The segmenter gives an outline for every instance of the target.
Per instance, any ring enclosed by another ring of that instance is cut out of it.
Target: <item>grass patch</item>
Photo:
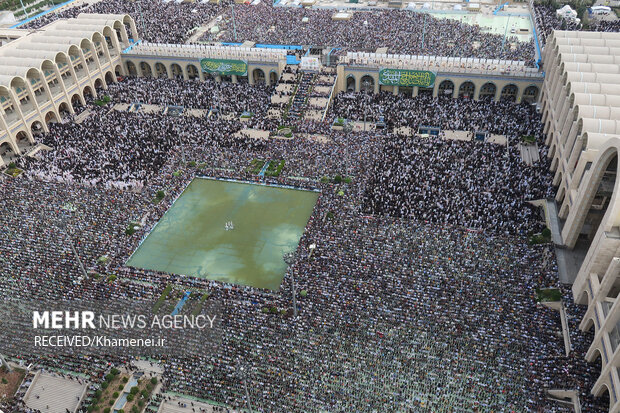
[[[343,117],[339,117],[335,119],[332,125],[333,126],[340,127],[344,127],[346,123],[346,119],[342,118]]]
[[[210,293],[206,292],[201,296],[201,297],[199,301],[191,313],[192,316],[196,316],[200,314],[202,310],[202,308],[205,302],[208,298]]]
[[[299,84],[297,83],[294,88],[293,92],[289,100],[285,109],[282,117],[284,120],[288,119],[288,114],[293,102],[294,98],[297,93]]]
[[[104,265],[108,263],[110,259],[107,255],[102,255],[97,259],[97,263],[100,264]]]
[[[24,171],[16,167],[18,166],[14,163],[12,161],[8,166],[4,173],[14,178],[21,174]]]
[[[535,136],[531,135],[524,135],[522,136],[521,137],[521,141],[525,143],[532,144],[536,143],[536,139]]]
[[[558,302],[562,300],[562,295],[559,289],[552,288],[546,288],[542,289],[536,289],[537,302]]]
[[[165,196],[165,192],[163,190],[159,190],[156,194],[154,199],[151,201],[155,204],[157,204],[163,200]]]
[[[165,288],[153,307],[153,312],[156,313],[163,304],[173,288],[171,284],[168,284]]]
[[[266,177],[267,176],[275,177],[279,176],[285,164],[284,160],[275,161],[277,160],[271,160],[265,172]]]
[[[551,242],[551,232],[549,228],[546,228],[541,231],[541,233],[535,234],[530,234],[529,238],[528,239],[528,244],[531,245],[545,244]]]
[[[140,226],[138,223],[134,222],[130,222],[128,226],[125,231],[126,235],[128,235],[130,236],[134,234],[140,227]]]
[[[290,138],[293,136],[293,129],[289,127],[281,126],[279,126],[276,132],[276,136]]]
[[[344,177],[340,175],[337,175],[332,178],[331,178],[327,176],[323,176],[320,180],[321,183],[329,183],[340,184],[342,183],[349,184],[353,181],[351,177]]]
[[[98,106],[104,106],[108,104],[111,100],[110,96],[106,95],[102,97],[104,98],[95,100],[94,103]]]
[[[181,176],[182,172],[183,171],[178,170],[174,172],[171,174],[175,177],[177,177]]]
[[[104,380],[101,384],[101,388],[94,393],[92,401],[87,411],[103,411],[107,407],[112,406],[118,395],[118,387],[123,385],[125,378],[129,379],[129,375],[120,375],[118,369],[112,369],[110,373],[106,375]]]
[[[15,368],[10,372],[7,371],[5,367],[0,367],[0,402],[12,400],[14,395],[22,381],[26,373],[24,369]]]
[[[247,170],[247,172],[254,174],[258,174],[261,170],[265,164],[266,161],[258,159],[253,159],[250,164],[250,165]]]

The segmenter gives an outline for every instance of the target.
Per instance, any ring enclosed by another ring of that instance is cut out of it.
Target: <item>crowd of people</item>
[[[515,104],[509,101],[496,101],[465,99],[454,99],[444,96],[434,97],[429,94],[421,94],[413,98],[403,94],[395,95],[389,92],[382,92],[377,94],[342,92],[335,96],[331,111],[333,118],[340,117],[350,120],[377,122],[381,117],[389,128],[407,127],[417,131],[420,125],[431,126],[444,130],[485,131],[492,134],[505,135],[512,141],[518,141],[523,135],[542,136],[542,124],[534,106],[525,103]]]
[[[117,102],[136,102],[154,105],[167,106],[182,106],[186,108],[201,109],[215,109],[238,116],[245,111],[250,111],[259,117],[263,115],[263,111],[269,107],[273,87],[262,84],[253,86],[246,82],[235,83],[229,82],[218,82],[210,77],[206,81],[160,78],[128,77],[121,82],[111,84],[106,92]]]
[[[190,37],[194,30],[216,17],[223,9],[225,3],[195,2],[184,2],[170,1],[166,2],[158,0],[141,2],[137,1],[107,0],[92,3],[88,2],[81,3],[75,7],[64,8],[58,12],[51,13],[31,21],[21,27],[25,29],[36,29],[60,18],[70,18],[75,17],[81,13],[130,14],[136,20],[137,29],[141,39],[151,42],[160,43],[184,43]]]
[[[273,7],[270,3],[262,2],[256,5],[241,5],[235,8],[235,31],[227,30],[222,37],[207,33],[203,39],[210,41],[253,41],[261,43],[322,46],[340,48],[336,53],[343,53],[349,50],[368,51],[374,52],[377,48],[388,47],[388,53],[416,55],[451,56],[533,61],[534,53],[534,42],[521,42],[515,37],[510,37],[504,42],[504,36],[485,32],[478,26],[465,23],[452,19],[438,19],[429,14],[385,9],[369,12],[355,11],[349,20],[331,20],[335,10],[282,7]],[[231,12],[226,9],[225,18],[232,20]]]
[[[415,136],[395,136],[385,142],[381,151],[376,155],[375,166],[364,195],[363,210],[368,213],[411,218],[417,221],[439,223],[504,233],[525,235],[529,232],[540,232],[543,219],[538,208],[531,205],[529,201],[551,197],[550,178],[544,165],[524,168],[519,156],[506,156],[506,150],[502,146],[490,144],[485,145],[475,141],[463,142],[437,137],[422,138]]]
[[[254,125],[259,125],[269,106],[266,88],[168,80],[126,80],[108,91],[113,99],[105,108],[89,103],[81,124],[68,118],[37,139],[53,148],[38,159],[19,160],[22,176],[0,181],[0,251],[0,297],[38,299],[63,298],[157,300],[168,284],[180,292],[189,288],[209,291],[208,300],[221,304],[222,342],[216,351],[185,358],[162,353],[163,389],[208,399],[239,409],[245,407],[245,384],[255,410],[265,412],[361,412],[388,411],[482,412],[505,411],[561,412],[566,410],[547,398],[547,388],[576,388],[589,412],[604,412],[604,400],[589,395],[598,371],[584,360],[587,339],[575,326],[582,314],[566,295],[576,348],[565,358],[558,314],[536,303],[535,288],[557,286],[557,270],[551,246],[529,246],[523,233],[539,229],[540,213],[526,202],[551,195],[546,161],[530,167],[520,162],[519,152],[492,143],[452,141],[415,135],[422,122],[462,130],[485,128],[514,140],[526,133],[540,137],[540,118],[528,105],[351,93],[337,96],[326,122],[296,121],[293,139],[249,139],[235,134],[243,126],[237,113],[252,105]],[[322,191],[299,244],[298,252],[277,292],[129,267],[128,258],[193,178],[201,175],[290,185]],[[105,360],[61,352],[55,356],[11,354],[28,363],[86,373],[96,385],[111,365],[123,366],[132,360],[113,356]],[[114,104],[136,102],[209,107],[216,90],[227,95],[220,116],[181,116],[116,110]],[[369,112],[373,122],[382,113],[388,126],[383,131],[339,131],[330,129],[336,115],[357,120]],[[248,167],[253,159],[285,159],[280,177],[259,178]],[[299,314],[292,316],[293,276]],[[141,223],[134,235],[125,233],[129,222]],[[70,246],[91,275],[84,277]],[[414,130],[409,137],[398,131],[404,124]],[[160,203],[152,202],[159,190],[166,194]]]
[[[535,3],[532,12],[540,40],[543,46],[546,42],[546,38],[551,34],[552,30],[581,30],[605,32],[620,32],[620,19],[611,20],[603,19],[597,17],[589,18],[586,24],[571,19],[563,18],[557,15],[556,11],[560,5],[555,6],[544,1],[544,3]]]

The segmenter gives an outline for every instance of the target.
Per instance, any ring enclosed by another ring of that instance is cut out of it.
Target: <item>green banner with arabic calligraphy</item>
[[[210,59],[205,58],[200,61],[201,69],[202,67],[203,72],[216,73],[219,75],[234,75],[243,76],[247,75],[247,62],[240,60],[211,59]]]
[[[382,85],[397,86],[412,87],[419,86],[417,87],[429,88],[433,86],[435,81],[436,76],[435,72],[425,71],[396,69],[381,69],[379,72],[379,84]]]

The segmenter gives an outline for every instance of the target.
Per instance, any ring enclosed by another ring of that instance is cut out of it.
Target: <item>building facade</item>
[[[187,80],[204,80],[211,75],[218,81],[224,80],[235,83],[239,82],[275,84],[279,78],[286,65],[286,49],[266,49],[250,47],[168,44],[141,43],[125,50],[122,56],[123,66],[127,75],[161,78],[181,78]],[[201,68],[201,62],[204,58],[224,62],[228,61],[245,62],[245,74],[210,73]]]
[[[34,143],[34,135],[42,131],[47,132],[49,123],[59,121],[64,113],[74,113],[77,106],[85,104],[85,96],[96,96],[97,89],[106,88],[108,83],[116,81],[116,76],[122,74],[121,54],[138,36],[134,20],[129,15],[80,14],[77,18],[53,22],[42,29],[25,34],[23,30],[15,31],[18,35],[0,47],[0,59],[3,63],[0,67],[0,155],[0,167],[13,157],[23,155]]]
[[[597,397],[608,392],[610,401],[610,412],[620,412],[620,306],[618,296],[620,292],[620,210],[618,171],[618,152],[620,148],[620,33],[564,31],[555,31],[548,39],[543,55],[543,64],[547,71],[541,95],[542,118],[554,174],[554,183],[557,187],[556,202],[559,208],[559,216],[563,222],[561,235],[563,247],[570,249],[579,248],[586,252],[572,288],[575,302],[588,306],[580,327],[583,331],[593,331],[594,338],[586,355],[587,361],[601,363],[601,373],[591,392]]]
[[[383,91],[414,96],[425,93],[434,96],[450,96],[454,98],[468,98],[476,100],[506,100],[518,103],[522,101],[533,103],[538,100],[543,81],[543,74],[538,69],[527,67],[523,61],[514,61],[482,59],[400,55],[350,52],[339,61],[337,91],[371,91],[375,93]],[[383,70],[401,70],[433,73],[434,83],[426,87],[417,85],[409,86],[385,84],[380,75]]]

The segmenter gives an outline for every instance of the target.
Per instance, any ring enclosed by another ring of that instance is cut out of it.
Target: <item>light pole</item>
[[[11,366],[7,362],[2,354],[0,354],[0,366],[4,366],[6,368],[7,372],[11,372],[12,370]]]
[[[21,5],[24,12],[26,16],[26,18],[29,18],[29,15],[24,5],[22,0],[20,0]]]
[[[505,31],[502,43],[502,51],[503,51],[506,39],[508,27],[511,16],[512,15],[508,15],[508,17],[505,28]]]
[[[138,0],[138,4],[140,16],[143,33],[143,37],[146,36],[146,31],[144,19],[141,6],[141,0]],[[135,39],[136,43],[138,40],[139,39]]]
[[[426,25],[428,13],[426,11],[425,15],[423,29],[422,40],[421,38],[422,43],[421,48],[424,49],[424,43],[425,35]]]
[[[179,137],[181,150],[182,154],[182,162],[184,166],[186,162],[186,158],[184,148],[184,141],[183,137],[179,132],[178,123],[175,128],[177,133]]]
[[[234,41],[237,42],[237,37],[235,21],[234,4],[234,0],[231,4],[232,15],[233,31],[234,37]]]
[[[241,364],[238,368],[241,374],[243,382],[245,393],[247,406],[249,411],[249,413],[253,413],[252,407],[251,405],[249,392],[248,390],[246,377],[245,373],[245,369]]]
[[[296,319],[298,312],[297,314],[296,291],[296,285],[295,281],[294,272],[291,268],[290,274],[291,272],[292,294],[293,306],[294,316]],[[296,251],[284,254],[284,260],[290,268],[295,261],[296,255]]]
[[[65,234],[67,238],[72,251],[77,261],[81,271],[83,279],[87,278],[87,274],[78,253],[75,248],[72,237],[69,233],[68,226],[69,216],[68,214],[64,216],[62,223]],[[71,207],[63,207],[63,209],[69,213],[72,212]]]
[[[368,107],[367,102],[368,101],[364,100],[364,132],[366,131],[367,117]],[[362,82],[364,87],[364,89],[367,93],[371,84],[367,79]]]

